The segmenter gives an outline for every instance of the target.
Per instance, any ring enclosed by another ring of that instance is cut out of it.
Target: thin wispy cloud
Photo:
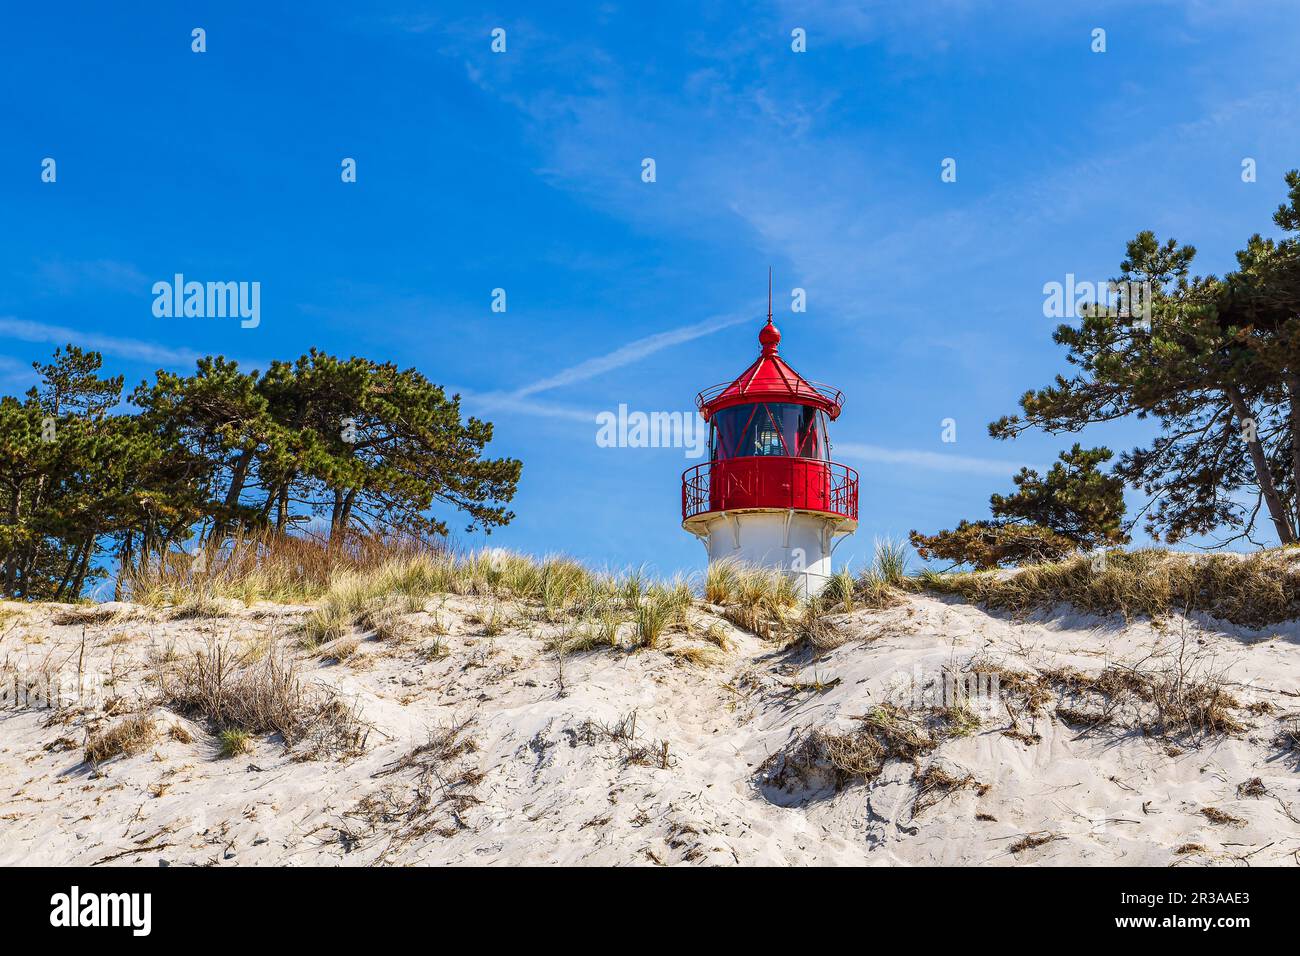
[[[603,355],[593,357],[545,378],[511,391],[476,392],[453,388],[449,390],[460,394],[467,404],[478,410],[519,414],[592,424],[596,419],[597,411],[537,401],[531,397],[539,393],[584,382],[607,372],[639,362],[665,349],[689,342],[753,318],[750,313],[733,313],[712,317],[702,322],[671,329],[635,340]]]
[[[475,411],[492,412],[503,412],[579,422],[590,425],[595,421],[597,412],[573,407],[540,402],[520,397],[515,394],[500,392],[477,393],[461,389],[449,387],[447,392],[459,394],[464,402]]]
[[[702,322],[661,332],[635,340],[604,355],[594,357],[516,390],[511,394],[518,399],[537,393],[582,382],[618,368],[633,364],[665,349],[703,337],[746,321],[753,321],[753,314],[745,312],[714,316]]]
[[[57,325],[18,319],[11,316],[0,317],[0,335],[21,341],[62,346],[70,343],[122,359],[166,367],[186,367],[191,366],[205,354],[189,349],[166,346],[140,340],[105,335]],[[267,368],[267,363],[241,360],[240,365],[245,367]]]
[[[1034,467],[1023,463],[904,448],[889,448],[875,445],[846,442],[836,442],[834,446],[837,458],[873,462],[934,471],[997,475],[1004,478],[1016,472],[1021,466]]]
[[[128,262],[108,259],[86,260],[70,260],[56,259],[38,263],[38,277],[49,289],[61,293],[73,292],[88,287],[109,289],[122,292],[137,292],[142,296],[149,294],[150,280],[136,266]]]

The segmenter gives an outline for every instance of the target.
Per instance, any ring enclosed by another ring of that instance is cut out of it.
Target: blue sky
[[[841,386],[848,401],[833,436],[837,458],[861,472],[861,530],[836,555],[860,566],[875,538],[980,517],[1019,465],[1048,463],[1070,439],[1033,435],[1008,444],[988,439],[985,425],[1065,366],[1042,309],[1044,282],[1113,276],[1127,240],[1144,227],[1197,245],[1199,272],[1223,273],[1252,231],[1270,233],[1285,170],[1300,165],[1300,30],[1288,3],[968,3],[600,4],[552,12],[537,4],[316,4],[232,3],[28,6],[9,15],[0,39],[0,210],[0,385],[11,394],[29,385],[28,364],[69,338],[99,348],[129,384],[216,352],[256,365],[316,348],[412,365],[462,396],[466,410],[496,423],[495,452],[524,460],[515,521],[489,542],[536,553],[569,552],[599,567],[644,564],[663,572],[702,567],[704,550],[678,526],[682,449],[598,448],[595,415],[623,404],[645,411],[688,410],[698,389],[734,377],[756,356],[768,265],[773,266],[783,356],[807,377]],[[155,318],[150,287],[178,272],[194,279],[260,281],[262,323],[250,330],[229,319]],[[1084,436],[1121,450],[1146,435],[1139,423],[1120,423]],[[791,288],[807,289],[807,313],[790,313]],[[342,158],[357,159],[357,183],[340,182]],[[42,158],[57,160],[57,183],[40,182]],[[207,53],[191,52],[192,28],[206,29]],[[1258,182],[1242,183],[1242,158],[1257,161]],[[957,160],[957,182],[940,182],[941,161]],[[807,53],[791,51],[792,29],[807,30]],[[957,443],[940,441],[945,417],[957,420]],[[507,52],[490,51],[493,28],[506,29]],[[506,289],[507,312],[491,311],[492,289]],[[643,158],[655,158],[657,182],[641,182]],[[1090,51],[1096,27],[1106,29],[1106,53]]]

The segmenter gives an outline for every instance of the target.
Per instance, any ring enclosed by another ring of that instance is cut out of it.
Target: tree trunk
[[[1300,375],[1293,373],[1288,375],[1287,382],[1290,404],[1291,444],[1292,450],[1292,487],[1293,495],[1292,508],[1294,523],[1298,537],[1300,537]]]
[[[358,488],[351,488],[346,493],[339,489],[335,489],[335,502],[332,515],[330,534],[330,543],[331,547],[338,541],[345,537],[352,509],[358,492]]]
[[[57,602],[62,599],[66,589],[82,559],[82,548],[78,547],[73,553],[67,564],[64,574],[53,595],[53,600]]]
[[[125,533],[122,548],[119,555],[119,568],[114,587],[114,601],[122,601],[124,594],[124,581],[130,572],[132,557],[133,532],[129,530]]]
[[[1295,543],[1296,539],[1295,532],[1282,500],[1276,488],[1264,449],[1256,434],[1253,440],[1246,443],[1259,486],[1280,541],[1283,545]],[[1244,428],[1247,421],[1257,424],[1237,386],[1226,386],[1225,391],[1231,402],[1234,411]]]
[[[5,582],[4,593],[12,598],[15,594],[19,564],[17,547],[15,547],[6,555],[4,572]],[[21,483],[15,483],[10,510],[9,523],[16,530],[20,522],[21,514],[22,487]]]
[[[330,526],[330,541],[333,541],[341,520],[343,508],[343,491],[336,487],[333,491],[333,503]]]
[[[140,531],[140,544],[137,556],[137,569],[141,576],[148,573],[153,544],[153,521],[147,517]]]
[[[93,539],[86,542],[84,549],[80,567],[72,590],[74,599],[80,596],[88,570],[91,556],[94,550]]]
[[[357,486],[348,490],[345,500],[341,521],[342,529],[345,533],[350,520],[350,518],[359,489]]]
[[[278,497],[278,491],[279,485],[272,485],[266,489],[266,497],[261,508],[260,519],[261,525],[266,526],[270,521],[270,517],[272,508]]]
[[[242,493],[253,454],[253,449],[244,449],[233,466],[230,484],[224,502],[224,513],[215,522],[209,541],[214,542],[219,546],[223,543],[226,530],[230,523],[229,515],[238,504]]]
[[[282,533],[287,522],[288,516],[288,506],[289,488],[287,483],[281,485],[277,506],[276,529],[278,533]]]

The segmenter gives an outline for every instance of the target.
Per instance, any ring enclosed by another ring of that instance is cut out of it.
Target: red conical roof
[[[767,323],[758,334],[762,350],[759,358],[733,382],[714,386],[701,392],[697,398],[697,405],[707,421],[715,411],[736,405],[762,401],[787,402],[820,408],[834,420],[838,415],[843,403],[842,393],[833,387],[805,380],[777,354],[781,335],[769,316]]]

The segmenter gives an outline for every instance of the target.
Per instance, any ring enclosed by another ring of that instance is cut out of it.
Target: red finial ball
[[[781,337],[780,331],[772,322],[769,317],[767,324],[762,329],[759,334],[759,340],[765,354],[776,354]]]

